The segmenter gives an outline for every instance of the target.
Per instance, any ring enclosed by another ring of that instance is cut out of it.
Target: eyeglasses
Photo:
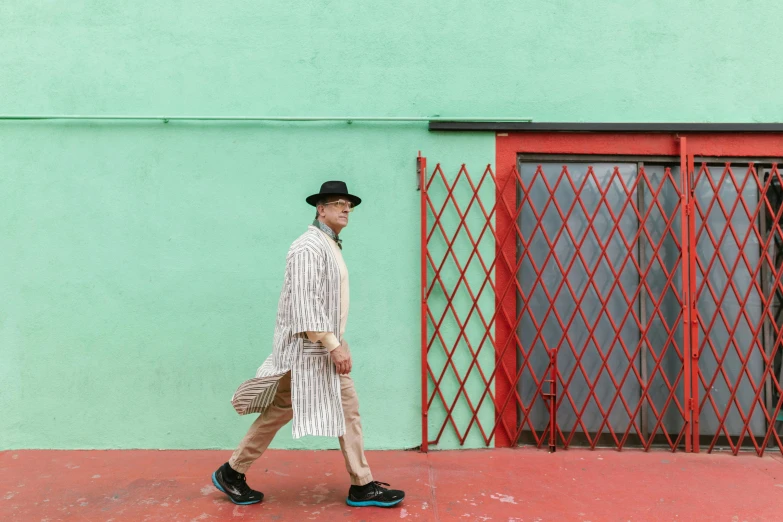
[[[339,211],[343,211],[347,206],[349,212],[353,212],[354,208],[353,204],[349,201],[341,199],[337,200],[332,202],[324,203],[324,205],[335,205]]]

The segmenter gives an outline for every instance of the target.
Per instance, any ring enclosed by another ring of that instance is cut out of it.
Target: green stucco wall
[[[326,123],[282,124],[55,122],[0,122],[0,448],[232,448],[252,419],[236,417],[228,401],[236,385],[251,376],[269,352],[286,248],[313,217],[302,199],[326,179],[343,178],[364,200],[345,233],[345,257],[351,273],[352,299],[348,329],[368,448],[404,448],[419,445],[419,195],[415,189],[415,157],[418,150],[454,174],[461,162],[478,171],[494,159],[494,135],[429,133],[424,124]],[[782,32],[768,26],[783,14],[779,1],[627,1],[401,2],[371,3],[339,2],[69,1],[0,1],[0,113],[250,115],[302,115],[531,117],[537,121],[783,121]],[[336,441],[311,438],[294,441],[285,427],[274,446],[290,448],[336,447]],[[453,447],[453,437],[447,436],[442,447]]]

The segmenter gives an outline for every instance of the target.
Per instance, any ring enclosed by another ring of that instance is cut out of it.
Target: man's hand
[[[336,366],[338,374],[343,375],[349,374],[352,368],[352,361],[347,341],[343,340],[339,346],[330,352],[330,354]]]

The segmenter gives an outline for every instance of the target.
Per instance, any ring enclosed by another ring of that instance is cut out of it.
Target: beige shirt
[[[332,249],[338,264],[340,275],[340,333],[342,338],[345,334],[349,304],[349,281],[347,267],[344,261],[341,250],[336,242],[324,232],[319,230],[327,239]],[[320,341],[330,352],[339,346],[340,343],[332,332],[319,332],[307,331],[308,339],[312,342]]]

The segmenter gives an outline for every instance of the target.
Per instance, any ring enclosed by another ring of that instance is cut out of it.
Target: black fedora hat
[[[313,194],[306,198],[307,203],[313,206],[317,206],[317,203],[320,199],[332,196],[342,196],[348,199],[352,203],[353,207],[357,207],[361,203],[361,199],[358,197],[349,193],[345,182],[341,181],[328,181],[323,183],[319,193]]]

